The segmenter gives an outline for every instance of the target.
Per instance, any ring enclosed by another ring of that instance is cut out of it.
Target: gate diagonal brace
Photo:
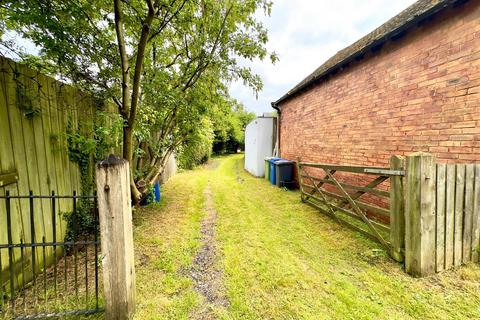
[[[334,219],[338,220],[338,218],[336,214],[336,210],[329,204],[329,202],[324,194],[319,187],[320,183],[317,185],[314,180],[308,173],[304,173],[309,180],[313,183],[314,188],[313,192],[310,193],[310,195],[314,195],[316,191],[317,192],[318,192],[322,198],[324,202],[327,206],[330,213]]]
[[[344,195],[353,209],[359,216],[367,225],[374,235],[380,242],[383,245],[389,250],[390,250],[390,245],[383,238],[372,224],[365,214],[358,206],[352,198],[335,178],[329,169],[324,169],[327,174],[330,178]]]
[[[374,188],[379,185],[390,177],[387,176],[380,176],[378,177],[369,183],[364,187],[368,188]],[[366,193],[366,191],[358,191],[356,192],[351,194],[350,197],[353,199],[351,200],[356,200]],[[345,207],[345,205],[349,204],[348,200],[344,200],[339,203],[339,206]]]
[[[314,195],[315,195],[321,186],[327,182],[324,181],[320,181],[322,182],[319,182],[316,189],[312,190],[312,191],[309,195],[313,196]],[[313,178],[307,174],[305,170],[304,173],[307,176],[314,185],[315,185],[315,182],[312,180]],[[329,180],[329,179],[328,175],[325,175],[322,180]],[[311,197],[308,196],[307,195],[305,200],[307,200]],[[332,170],[332,173],[335,173],[336,171],[337,170]],[[301,173],[300,176],[302,175]],[[321,192],[320,190],[319,192]]]

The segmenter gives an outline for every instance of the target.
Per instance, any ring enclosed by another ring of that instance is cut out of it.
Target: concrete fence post
[[[135,278],[134,259],[132,219],[129,162],[112,155],[107,159],[98,163],[96,169],[96,184],[97,188],[101,243],[105,302],[105,313],[106,319],[114,319],[119,320],[132,318],[135,307]]]
[[[404,262],[405,234],[405,211],[404,182],[404,177],[400,176],[391,176],[390,181],[390,239],[392,247],[391,255],[397,262]],[[403,157],[395,156],[390,157],[390,168],[393,170],[404,170],[405,160]]]
[[[436,160],[434,156],[427,153],[419,152],[410,155],[406,157],[405,207],[405,264],[406,272],[414,276],[421,277],[435,273],[435,232],[436,228],[435,224],[436,178]]]

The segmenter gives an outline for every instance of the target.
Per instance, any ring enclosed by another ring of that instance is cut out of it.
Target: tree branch
[[[153,39],[161,33],[174,17],[178,16],[177,15],[182,9],[188,0],[183,0],[182,4],[178,7],[174,13],[168,18],[167,19],[168,14],[168,10],[166,13],[163,18],[161,23],[159,29],[152,33],[148,39],[148,42],[152,41]],[[172,7],[176,0],[174,0],[168,7]]]
[[[146,0],[146,1],[149,11],[153,12],[155,11],[154,8],[153,2],[150,0]]]
[[[147,16],[143,24],[142,30],[139,42],[137,46],[137,53],[134,74],[132,89],[131,105],[128,120],[128,126],[133,127],[136,115],[136,110],[138,103],[139,94],[142,71],[146,47],[151,25],[155,15],[155,12],[150,0],[146,0],[149,5],[149,8]]]
[[[233,5],[228,8],[223,19],[221,27],[216,37],[212,48],[206,60],[205,64],[199,63],[187,82],[182,89],[182,91],[186,91],[190,87],[194,85],[196,81],[200,78],[201,73],[203,73],[211,62],[212,59],[220,42],[221,35],[222,35],[225,29],[227,19],[233,7]]]
[[[186,139],[187,135],[185,134],[171,144],[164,154],[159,163],[155,163],[146,178],[148,185],[153,185],[154,183],[163,172],[164,171],[165,163],[166,161],[179,145]]]
[[[120,0],[114,0],[115,27],[120,55],[121,60],[122,80],[122,110],[121,114],[125,119],[128,115],[130,107],[129,82],[129,66],[128,55],[126,49],[125,35],[123,15],[121,4]]]
[[[117,106],[119,111],[123,110],[122,109],[122,105],[120,101],[119,101],[117,97],[113,96],[112,95],[112,99]]]

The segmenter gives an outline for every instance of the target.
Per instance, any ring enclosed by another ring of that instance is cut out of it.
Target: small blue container
[[[273,185],[277,184],[276,183],[276,175],[275,162],[282,159],[283,158],[278,158],[272,157],[274,158],[269,159],[270,167],[270,183]]]
[[[144,206],[150,204],[154,202],[160,202],[161,195],[160,190],[160,186],[159,182],[156,182],[154,185],[153,190],[153,194],[151,193],[147,194],[149,195],[143,199],[140,203],[140,205]]]
[[[161,198],[160,187],[160,183],[157,181],[154,186],[155,202],[159,203]]]

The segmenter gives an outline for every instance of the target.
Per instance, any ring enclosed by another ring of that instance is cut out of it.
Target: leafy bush
[[[207,162],[211,155],[212,147],[214,138],[213,127],[211,120],[205,116],[196,127],[194,131],[180,147],[177,155],[178,167],[185,169],[193,169],[196,165]]]
[[[216,121],[215,132],[215,137],[213,145],[213,152],[217,154],[230,153],[236,153],[238,149],[244,149],[244,134],[246,125],[255,118],[255,114],[245,110],[243,105],[234,100],[230,101],[231,106],[226,113]]]

